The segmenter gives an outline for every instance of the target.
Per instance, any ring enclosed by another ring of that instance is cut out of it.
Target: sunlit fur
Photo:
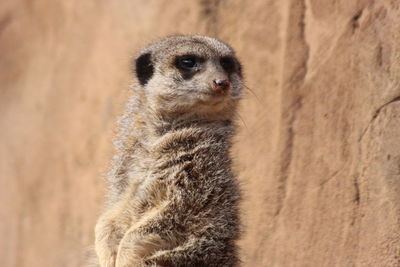
[[[231,56],[237,60],[232,49],[223,43],[210,37],[194,36],[177,36],[164,39],[145,48],[139,55],[150,53],[154,72],[147,82],[142,85],[137,81],[133,87],[133,95],[129,101],[126,112],[120,121],[122,130],[117,142],[118,151],[113,163],[112,170],[108,176],[110,184],[110,192],[106,209],[99,219],[95,230],[96,240],[95,245],[99,263],[101,267],[154,266],[238,266],[239,262],[236,243],[240,233],[240,225],[238,215],[238,203],[240,196],[237,182],[231,170],[230,148],[235,126],[234,120],[238,101],[242,93],[242,78],[239,70],[228,75],[218,62],[222,56]],[[206,59],[201,69],[189,79],[184,79],[174,64],[175,56],[194,54]],[[232,87],[225,94],[219,93],[211,88],[211,84],[214,79],[229,79]]]

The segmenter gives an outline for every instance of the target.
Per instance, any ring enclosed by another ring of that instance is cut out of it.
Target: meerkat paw
[[[145,235],[145,236],[138,234],[133,230],[126,233],[119,246],[118,251],[116,263],[116,267],[130,267],[134,266],[147,267],[162,267],[154,263],[147,263],[143,260],[156,251],[168,248],[169,245],[158,235],[154,234]]]
[[[116,259],[116,253],[112,253],[108,255],[102,255],[101,259],[99,256],[100,263],[100,266],[103,267],[115,267]]]
[[[238,267],[238,261],[234,252],[229,252],[230,256],[226,256],[221,250],[217,249],[220,245],[207,239],[201,239],[193,238],[188,240],[184,243],[171,249],[157,251],[148,257],[145,258],[145,262],[151,266],[150,264],[156,264],[155,266],[171,267],[174,266],[183,266],[200,267],[204,266],[233,267]]]
[[[101,219],[97,224],[95,230],[95,250],[100,263],[100,267],[115,267],[116,260],[117,256],[118,248],[120,241],[123,237],[123,235],[126,230],[121,225],[117,224],[112,220]]]
[[[99,262],[101,267],[115,267],[117,254],[117,250],[115,249],[111,249],[105,246],[96,246],[96,251]]]

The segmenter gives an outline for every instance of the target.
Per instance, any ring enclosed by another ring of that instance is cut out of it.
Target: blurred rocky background
[[[252,0],[203,0],[189,1],[167,0],[1,0],[0,5],[0,265],[10,267],[75,267],[83,264],[87,248],[93,243],[93,228],[103,203],[105,191],[104,175],[111,157],[116,117],[120,114],[129,91],[131,77],[131,56],[148,43],[170,34],[199,34],[217,37],[231,44],[236,50],[243,63],[249,92],[241,108],[240,130],[234,150],[236,167],[244,190],[243,217],[245,232],[241,241],[243,266],[400,266],[400,0]]]

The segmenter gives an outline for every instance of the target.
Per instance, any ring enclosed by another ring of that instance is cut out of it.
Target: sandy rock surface
[[[400,2],[396,0],[344,0],[334,1],[312,0],[256,0],[252,1],[204,0],[193,1],[163,0],[136,1],[76,0],[2,0],[0,7],[0,266],[25,267],[81,266],[87,247],[93,243],[93,228],[103,202],[105,190],[104,174],[111,156],[116,117],[120,114],[128,93],[131,76],[130,57],[150,41],[171,34],[205,34],[221,38],[234,46],[244,65],[247,84],[250,89],[240,111],[241,127],[234,150],[236,168],[244,190],[243,215],[245,233],[241,241],[243,266],[400,266]]]

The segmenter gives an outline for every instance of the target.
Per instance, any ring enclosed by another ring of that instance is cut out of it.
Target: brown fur
[[[231,138],[234,133],[234,120],[237,103],[242,92],[242,82],[239,63],[230,47],[213,38],[197,36],[178,36],[164,39],[147,47],[140,55],[150,53],[154,71],[149,80],[144,85],[139,83],[133,87],[134,93],[128,104],[126,113],[121,120],[122,132],[117,145],[119,152],[114,161],[114,166],[108,177],[110,182],[110,195],[106,210],[99,219],[95,229],[96,239],[95,246],[100,266],[104,267],[153,266],[238,266],[239,260],[236,244],[240,231],[238,212],[239,191],[237,182],[231,170],[230,148]],[[190,53],[198,55],[206,59],[201,70],[189,79],[185,80],[173,65],[173,60],[176,56]],[[225,95],[219,95],[210,90],[210,81],[226,77],[232,83],[229,92]],[[232,73],[226,73],[219,63],[219,57],[230,56],[234,58],[237,69]]]

